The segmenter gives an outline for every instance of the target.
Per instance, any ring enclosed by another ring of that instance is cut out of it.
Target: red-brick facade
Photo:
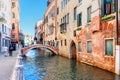
[[[90,25],[80,31],[79,36],[78,34],[76,38],[78,42],[81,41],[82,45],[82,51],[77,53],[77,60],[81,62],[84,62],[88,64],[102,68],[113,72],[115,71],[115,52],[116,36],[116,19],[114,19],[106,21],[101,21],[101,17],[99,16],[95,16],[97,17],[92,18],[92,20],[90,24],[88,24]],[[114,51],[113,56],[109,56],[105,55],[105,40],[107,39],[113,39],[114,49]],[[87,41],[92,41],[92,53],[87,53]]]
[[[18,45],[19,39],[19,15],[20,17],[19,12],[19,0],[12,0],[12,8],[11,6],[12,10],[11,8],[12,12],[12,18],[11,23],[12,27],[11,34],[11,43],[14,44],[15,47],[17,43]],[[13,27],[13,23],[14,25],[14,30]],[[13,15],[14,13],[14,17],[13,19]],[[13,37],[14,37],[14,38],[13,39]]]

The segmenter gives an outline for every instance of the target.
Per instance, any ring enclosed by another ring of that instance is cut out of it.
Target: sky
[[[47,5],[47,0],[20,0],[20,29],[22,29],[24,33],[33,35],[34,37],[34,32],[35,34],[34,29],[36,22],[42,19],[46,9]]]

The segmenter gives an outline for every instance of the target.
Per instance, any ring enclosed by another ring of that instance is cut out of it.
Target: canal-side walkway
[[[11,78],[12,73],[13,75],[13,70],[15,67],[15,65],[17,57],[18,51],[14,51],[12,56],[9,56],[5,57],[4,54],[1,54],[0,57],[0,80],[10,80]]]

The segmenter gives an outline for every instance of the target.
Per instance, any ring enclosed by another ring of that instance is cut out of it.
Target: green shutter
[[[87,53],[92,53],[92,43],[93,42],[89,41],[87,43]]]
[[[109,39],[105,41],[105,54],[109,56],[113,56],[113,39]]]
[[[115,10],[116,8],[115,9],[116,4],[115,0],[112,0],[112,12],[113,12],[117,11]]]
[[[77,16],[77,26],[79,26],[79,21],[80,23],[79,17],[79,13]]]
[[[78,51],[81,52],[82,50],[81,42],[78,42]]]
[[[89,8],[89,21],[91,21],[91,5]]]
[[[87,12],[87,22],[90,22],[91,20],[91,7],[92,6],[88,7]]]
[[[105,4],[104,6],[104,0],[101,0],[101,15],[104,16],[105,10],[105,6],[104,8]]]
[[[89,9],[87,9],[87,22],[89,22]]]
[[[82,13],[79,14],[79,18],[80,22],[79,20],[79,25],[82,25],[82,19],[81,21],[82,17]]]

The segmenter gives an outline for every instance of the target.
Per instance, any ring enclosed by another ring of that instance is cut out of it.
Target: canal
[[[27,55],[26,61],[25,59],[24,62],[24,68],[25,80],[120,80],[120,77],[116,75],[113,73],[103,70],[102,69],[90,66],[83,63],[77,62],[74,60],[70,60],[60,56],[52,56],[50,51],[42,49],[40,50],[34,50],[36,49],[28,51],[26,55]]]

